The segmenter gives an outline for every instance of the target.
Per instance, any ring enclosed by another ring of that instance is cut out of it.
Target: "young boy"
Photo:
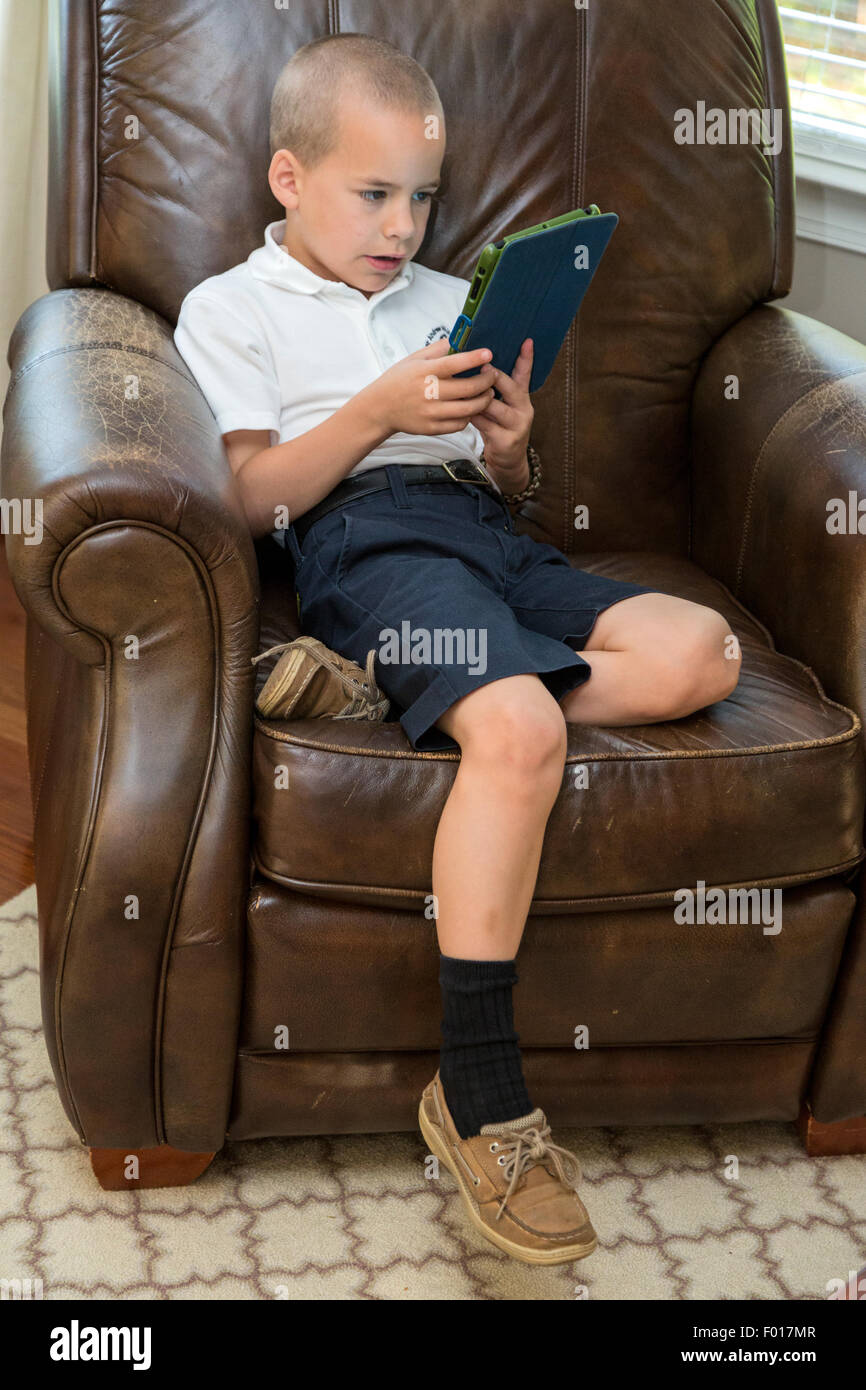
[[[531,340],[526,340],[511,376],[492,369],[487,350],[448,355],[447,335],[463,304],[469,282],[411,262],[425,234],[445,147],[445,119],[436,89],[424,69],[384,39],[340,33],[298,49],[279,76],[271,103],[269,188],[286,213],[244,263],[205,281],[184,299],[174,339],[216,415],[254,537],[271,534],[294,555],[302,630],[363,666],[368,649],[378,650],[377,675],[414,749],[461,749],[458,771],[438,826],[432,865],[443,1011],[440,1067],[421,1098],[419,1121],[425,1140],[456,1177],[468,1217],[486,1238],[518,1259],[543,1264],[579,1259],[594,1250],[597,1238],[578,1194],[578,1159],[553,1142],[545,1116],[527,1092],[512,1014],[515,959],[532,899],[546,823],[563,779],[567,721],[623,726],[678,718],[730,694],[739,679],[739,655],[723,616],[701,605],[575,569],[558,550],[516,533],[509,509],[529,486]],[[465,661],[447,661],[439,643],[396,662],[384,646],[386,630],[401,631],[466,633]]]

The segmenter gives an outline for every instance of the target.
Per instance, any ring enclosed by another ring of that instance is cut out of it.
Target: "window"
[[[792,118],[798,207],[797,234],[856,251],[866,251],[866,0],[794,0],[789,5],[776,0],[784,42]]]
[[[796,122],[866,141],[866,0],[800,0],[793,5],[779,5],[791,97],[791,110]]]

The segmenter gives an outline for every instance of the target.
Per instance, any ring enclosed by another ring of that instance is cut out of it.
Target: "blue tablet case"
[[[489,286],[472,321],[461,313],[449,336],[450,345],[461,352],[487,346],[493,353],[491,365],[511,375],[523,341],[528,337],[533,338],[534,356],[529,389],[532,393],[544,384],[619,219],[614,212],[583,217],[507,243],[496,263]],[[477,375],[479,368],[455,374],[460,377]],[[459,342],[469,323],[470,327],[463,341]]]

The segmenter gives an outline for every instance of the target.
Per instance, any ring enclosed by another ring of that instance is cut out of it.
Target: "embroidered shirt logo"
[[[445,324],[442,324],[430,330],[424,342],[424,347],[430,344],[435,340],[441,337],[448,337],[450,331]]]

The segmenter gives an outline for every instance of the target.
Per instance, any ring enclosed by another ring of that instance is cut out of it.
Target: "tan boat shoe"
[[[576,1155],[552,1142],[546,1116],[540,1108],[514,1121],[484,1125],[477,1136],[461,1139],[447,1106],[438,1070],[424,1091],[419,1108],[419,1126],[429,1149],[455,1176],[469,1219],[482,1236],[512,1256],[529,1263],[547,1265],[583,1259],[596,1249],[598,1238],[576,1189],[583,1176]]]
[[[313,637],[306,635],[263,651],[250,660],[255,663],[278,651],[284,652],[269,675],[256,700],[256,709],[262,716],[287,719],[323,718],[383,720],[389,709],[389,701],[378,688],[374,672],[376,649],[368,651],[365,672],[356,662],[335,652]]]

